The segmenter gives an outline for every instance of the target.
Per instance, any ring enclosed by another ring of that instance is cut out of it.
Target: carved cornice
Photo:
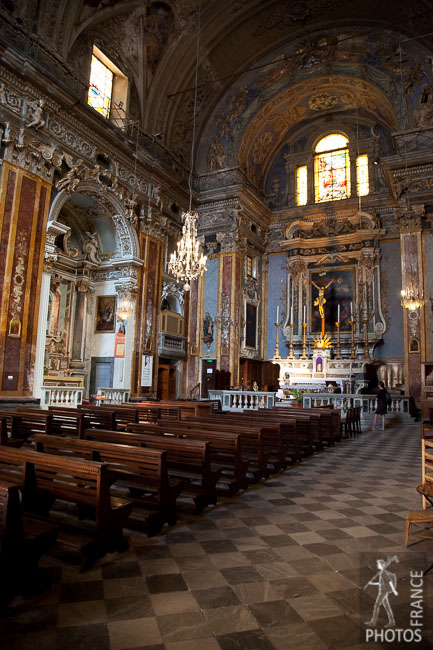
[[[39,145],[51,149],[59,148],[62,152],[69,151],[69,155],[81,160],[95,165],[97,156],[101,153],[112,162],[113,174],[123,187],[125,192],[135,193],[141,202],[151,200],[152,204],[162,210],[162,204],[181,203],[185,195],[180,180],[178,165],[172,164],[172,175],[149,158],[149,164],[155,164],[155,168],[145,176],[142,162],[148,154],[141,145],[138,152],[139,168],[133,161],[130,151],[130,140],[119,130],[109,125],[109,131],[115,130],[119,138],[100,137],[97,129],[88,126],[92,121],[85,108],[77,107],[77,114],[82,110],[84,119],[80,119],[77,115],[66,110],[50,96],[40,96],[40,92],[29,83],[23,84],[21,80],[4,67],[0,67],[0,75],[2,79],[0,86],[0,113],[6,122],[9,118],[11,124],[15,122],[17,131],[21,125],[19,135],[21,140],[31,140],[33,133],[37,132],[40,138],[49,141]],[[27,169],[32,165],[36,170],[28,169],[34,173],[38,173],[37,167],[31,159],[27,160],[22,155],[15,158],[14,163]],[[41,102],[43,107],[43,120],[34,121],[34,107]],[[159,184],[154,184],[157,176],[165,179]],[[173,197],[166,195],[168,184]],[[117,140],[122,144],[118,147],[112,142]],[[36,151],[35,158],[42,152]],[[155,187],[159,190],[154,196]],[[152,142],[149,137],[149,148]],[[47,180],[52,179],[52,173]],[[125,138],[124,148],[122,142]],[[122,151],[127,148],[127,152]]]
[[[70,231],[70,227],[55,221],[50,221],[48,224],[46,233],[44,257],[44,266],[43,268],[44,272],[51,273],[53,266],[58,259],[58,250],[55,244],[56,238],[60,235],[65,235]]]

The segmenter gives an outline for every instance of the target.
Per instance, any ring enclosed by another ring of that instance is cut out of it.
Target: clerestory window
[[[87,103],[102,115],[105,119],[109,119],[114,122],[119,126],[123,126],[128,92],[128,79],[103,52],[94,45],[91,62]]]

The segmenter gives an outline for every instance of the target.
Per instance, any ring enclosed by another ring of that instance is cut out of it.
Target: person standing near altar
[[[379,389],[377,395],[377,407],[375,413],[373,425],[372,430],[375,430],[378,418],[378,416],[381,416],[382,423],[381,430],[385,430],[385,416],[387,412],[387,407],[390,400],[390,396],[387,390],[386,390],[384,382],[380,380],[379,385]]]

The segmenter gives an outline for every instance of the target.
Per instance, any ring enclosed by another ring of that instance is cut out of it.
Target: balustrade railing
[[[312,407],[330,406],[344,410],[351,407],[361,407],[361,414],[364,418],[374,414],[377,406],[377,395],[333,393],[303,393],[303,406],[307,408]],[[389,414],[396,414],[410,418],[409,405],[409,396],[403,395],[391,395],[391,404],[387,409]]]
[[[42,387],[42,396],[41,405],[46,408],[53,406],[75,407],[82,404],[84,388],[76,387],[52,386],[48,387]]]
[[[221,390],[208,390],[209,400],[220,400],[222,409],[227,411],[256,410],[260,408],[272,408],[275,403],[275,392],[249,391]]]
[[[124,403],[129,401],[130,389],[98,387],[95,397],[97,405],[104,404],[119,404]]]

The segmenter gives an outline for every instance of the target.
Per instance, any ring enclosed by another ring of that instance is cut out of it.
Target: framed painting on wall
[[[95,326],[95,333],[115,333],[116,309],[116,296],[98,296],[96,305]]]
[[[247,302],[246,305],[245,333],[245,347],[256,349],[257,345],[257,306]]]
[[[321,334],[321,319],[319,311],[319,304],[315,304],[319,296],[319,290],[324,290],[323,294],[325,301],[323,305],[325,317],[325,331],[329,333],[336,332],[337,329],[335,323],[338,317],[338,306],[340,306],[340,332],[349,332],[351,329],[349,323],[351,319],[351,302],[355,311],[356,307],[356,296],[354,295],[355,277],[355,271],[354,267],[347,267],[336,269],[327,269],[311,271],[310,276],[310,285],[311,289],[310,300],[310,332],[313,334]]]

